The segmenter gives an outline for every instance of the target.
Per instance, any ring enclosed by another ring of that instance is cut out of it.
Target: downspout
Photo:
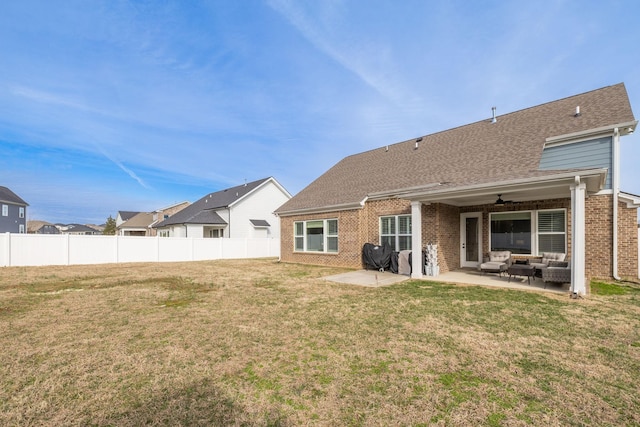
[[[227,207],[228,213],[228,238],[231,238],[231,212],[230,207]]]
[[[612,275],[614,279],[618,281],[622,279],[618,276],[618,208],[619,186],[619,169],[620,159],[619,140],[620,134],[618,128],[615,128],[613,138],[613,173],[612,177],[613,197],[613,209],[612,234],[613,232],[612,265],[613,271]]]

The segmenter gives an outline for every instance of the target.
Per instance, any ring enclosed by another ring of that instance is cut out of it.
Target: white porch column
[[[411,278],[420,279],[423,277],[422,252],[422,203],[418,201],[412,201],[411,204],[412,238],[412,267]]]
[[[586,293],[585,277],[585,210],[586,186],[584,183],[580,183],[580,178],[576,176],[576,184],[570,186],[571,193],[572,241],[571,266],[571,292],[576,294],[583,295]]]

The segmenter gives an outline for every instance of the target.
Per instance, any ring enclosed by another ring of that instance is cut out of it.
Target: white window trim
[[[527,254],[518,254],[516,255],[540,256],[539,247],[538,216],[538,212],[563,211],[565,219],[565,229],[564,233],[542,233],[545,234],[565,234],[565,244],[564,253],[567,254],[568,236],[568,231],[567,208],[548,208],[550,209],[528,210],[496,212],[489,212],[489,230],[488,234],[489,238],[489,248],[492,248],[492,232],[491,225],[493,216],[496,215],[511,213],[525,213],[527,212],[531,214],[531,253]]]
[[[328,238],[339,238],[339,223],[338,218],[328,218],[326,219],[321,219],[298,221],[293,221],[293,251],[300,253],[336,254],[339,253],[339,243],[337,251],[328,251]],[[323,250],[321,251],[307,250],[307,228],[306,224],[309,222],[315,222],[318,221],[323,221]],[[334,235],[328,235],[328,221],[335,221],[338,225],[338,233]],[[303,237],[303,249],[296,249],[296,238],[300,237]],[[296,234],[296,224],[301,223],[303,224],[303,232],[302,236]]]
[[[393,237],[395,241],[395,250],[399,250],[400,244],[400,237],[408,237],[412,240],[412,227],[413,227],[411,214],[402,214],[398,215],[383,215],[379,217],[379,240],[382,245],[382,237]],[[395,218],[395,234],[383,234],[382,225],[382,220],[385,218]],[[400,231],[400,224],[399,217],[408,217],[410,225],[409,233],[401,234]]]
[[[19,218],[24,218],[25,216],[25,208],[23,207],[19,207]]]
[[[8,216],[8,205],[4,204],[2,206],[2,216]]]
[[[567,208],[557,208],[555,209],[542,209],[535,211],[535,227],[536,232],[535,236],[536,250],[535,254],[541,255],[539,252],[539,238],[538,223],[537,225],[538,217],[539,212],[549,212],[562,211],[564,215],[564,225],[565,229],[564,232],[546,232],[541,234],[548,235],[556,234],[554,235],[562,234],[565,236],[564,243],[564,253],[567,254],[568,236],[568,229]]]

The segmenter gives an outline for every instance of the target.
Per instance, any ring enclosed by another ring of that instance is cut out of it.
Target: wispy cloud
[[[366,84],[388,100],[401,105],[414,96],[402,88],[400,82],[390,76],[400,74],[393,72],[394,58],[389,45],[374,44],[359,37],[363,35],[356,33],[345,33],[344,18],[341,13],[344,8],[343,2],[338,0],[313,3],[312,11],[306,10],[302,3],[290,0],[270,0],[269,5],[280,14],[320,51],[327,55]],[[343,41],[348,39],[348,45]]]

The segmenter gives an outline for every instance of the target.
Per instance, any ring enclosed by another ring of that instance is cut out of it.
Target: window
[[[25,233],[25,226],[24,224],[20,224],[19,227],[19,233]]]
[[[3,204],[2,207],[2,216],[8,216],[8,205]]]
[[[566,253],[566,223],[564,210],[556,210],[552,211],[539,211],[537,219],[538,239],[538,253],[547,252],[555,252]]]
[[[514,254],[532,254],[531,241],[531,212],[508,212],[506,213],[497,213],[491,214],[491,251],[510,251]]]
[[[334,253],[338,252],[338,219],[329,219],[327,220],[299,221],[294,223],[294,250],[306,252],[329,252]]]
[[[224,230],[222,229],[210,229],[209,232],[209,237],[212,238],[222,238],[224,233]]]
[[[411,215],[400,215],[398,216],[388,216],[380,217],[380,244],[389,244],[394,251],[411,250],[411,235],[412,231],[411,226]]]
[[[25,209],[24,207],[20,207],[19,210],[19,218],[24,218],[25,216]]]
[[[490,227],[491,249],[496,251],[507,250],[515,254],[541,254],[545,252],[557,252],[566,253],[566,242],[567,238],[566,225],[566,209],[556,210],[524,211],[516,212],[494,213],[490,214]]]

